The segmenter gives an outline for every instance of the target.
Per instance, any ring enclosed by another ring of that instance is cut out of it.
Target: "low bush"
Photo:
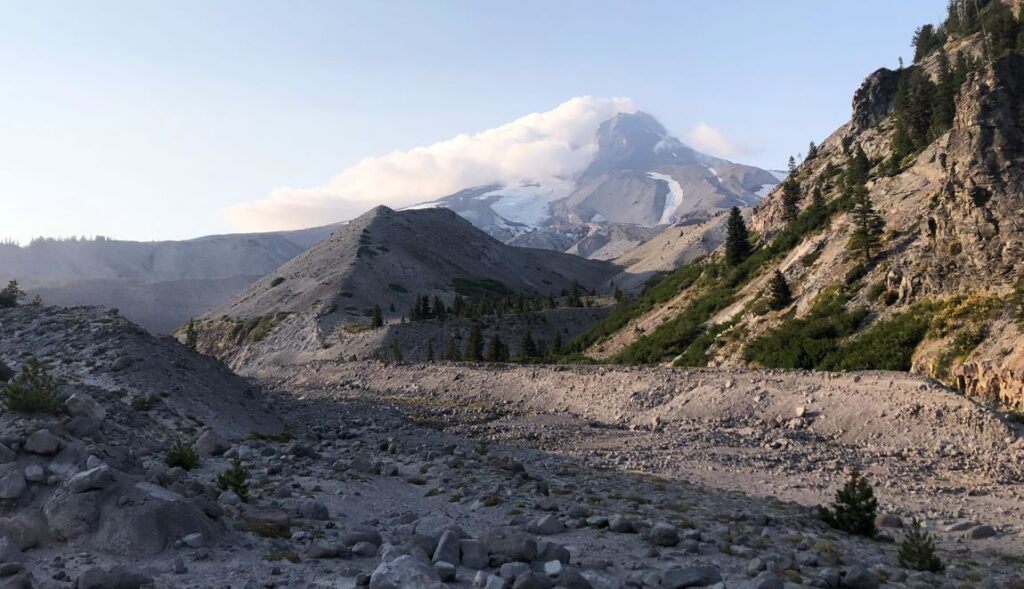
[[[217,478],[217,485],[220,490],[225,491],[232,491],[244,502],[248,502],[250,498],[247,481],[248,477],[248,471],[243,467],[239,458],[235,457],[231,467],[220,473]]]
[[[36,357],[31,357],[24,364],[19,375],[7,383],[3,390],[3,402],[10,411],[30,413],[44,413],[55,414],[59,412],[60,404],[57,394],[57,381],[49,375],[44,365]]]
[[[914,518],[904,541],[900,544],[898,554],[900,564],[905,568],[920,571],[938,572],[943,570],[944,566],[941,560],[936,554],[933,539],[929,533],[923,530],[919,521]]]
[[[187,471],[197,467],[199,463],[199,459],[198,454],[192,446],[180,441],[176,441],[169,449],[165,457],[165,463],[170,467],[180,467]]]

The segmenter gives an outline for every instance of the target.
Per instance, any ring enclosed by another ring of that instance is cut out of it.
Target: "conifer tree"
[[[792,175],[783,182],[783,194],[782,198],[783,206],[783,216],[786,221],[793,221],[797,216],[799,211],[798,204],[800,196],[800,184]]]
[[[955,96],[954,79],[949,60],[945,51],[940,49],[938,56],[938,63],[937,82],[935,86],[934,104],[932,109],[931,132],[932,137],[939,136],[951,127],[955,112]]]
[[[871,167],[871,163],[862,147],[858,145],[848,165],[846,177],[848,186],[863,185],[866,181]]]
[[[383,323],[382,312],[380,306],[375,304],[371,311],[371,328],[377,329],[383,327]]]
[[[928,532],[923,530],[918,519],[914,518],[911,523],[910,528],[904,541],[900,544],[898,554],[900,565],[908,569],[920,571],[938,572],[944,570],[944,565],[935,552],[934,540]]]
[[[816,185],[812,192],[812,197],[811,208],[816,212],[823,211],[826,205],[821,187]]]
[[[531,330],[528,327],[524,332],[520,345],[519,356],[524,359],[530,359],[538,357],[539,355],[536,343],[532,336]]]
[[[789,285],[781,271],[776,270],[771,279],[769,285],[769,305],[772,310],[780,310],[788,306],[792,301],[792,294]]]
[[[483,359],[484,344],[482,332],[479,324],[474,322],[467,340],[465,350],[463,357],[468,361],[479,361]]]
[[[444,354],[444,359],[447,361],[460,361],[462,358],[458,348],[454,340],[450,340]]]
[[[854,471],[846,484],[838,492],[831,508],[818,507],[820,518],[832,527],[849,533],[869,537],[874,537],[876,533],[875,520],[877,513],[877,501],[874,496],[872,486],[858,471]]]
[[[848,248],[862,256],[865,263],[869,263],[874,255],[880,247],[882,234],[884,229],[884,220],[875,210],[866,187],[858,186],[853,189],[853,209],[852,213],[853,231],[848,244]]]
[[[12,308],[17,306],[20,301],[24,299],[26,295],[20,288],[17,280],[11,280],[3,290],[0,290],[0,308]]]
[[[8,410],[12,411],[30,413],[58,413],[60,404],[57,395],[57,382],[48,372],[42,362],[33,356],[24,363],[18,376],[8,382],[2,391],[3,400]]]
[[[727,231],[725,255],[727,263],[734,266],[739,264],[745,260],[750,254],[752,249],[749,239],[749,234],[741,213],[739,207],[733,207],[730,212],[729,218],[727,224]]]
[[[392,338],[391,343],[391,350],[392,360],[396,362],[403,362],[403,356],[400,345],[397,338]]]
[[[185,334],[185,345],[189,348],[195,350],[198,342],[198,335],[196,327],[196,321],[191,317],[186,325]]]
[[[489,339],[485,356],[485,360],[492,362],[506,362],[509,358],[509,354],[507,346],[503,343],[498,334],[495,334]]]
[[[809,144],[808,151],[806,156],[806,160],[811,160],[817,157],[818,151],[818,147],[812,140]]]
[[[432,338],[428,339],[426,351],[426,358],[427,362],[434,362],[434,342]]]

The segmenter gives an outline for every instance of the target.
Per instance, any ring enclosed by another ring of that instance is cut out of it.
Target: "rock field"
[[[0,413],[0,587],[371,587],[577,588],[1024,587],[1021,572],[1021,444],[1018,426],[928,381],[898,374],[814,375],[740,371],[324,363],[290,367],[245,380],[168,338],[154,339],[113,313],[86,308],[0,310],[1,378],[11,378],[32,353],[61,381],[57,414]],[[828,501],[851,467],[862,467],[875,484],[881,507],[880,534],[874,541],[846,535],[817,520],[810,506]],[[938,536],[945,572],[916,573],[899,567],[895,545],[913,515]],[[199,463],[189,470],[164,463],[175,441],[193,448]],[[246,490],[218,484],[218,477],[234,464],[248,471]]]

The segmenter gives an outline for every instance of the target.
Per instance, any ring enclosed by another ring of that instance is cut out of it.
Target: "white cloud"
[[[728,159],[735,159],[751,155],[756,151],[750,147],[734,142],[718,129],[701,121],[691,130],[686,134],[686,142],[693,148],[711,155]]]
[[[379,204],[395,207],[408,206],[447,195],[466,188],[495,183],[514,185],[531,182],[553,182],[578,175],[590,162],[597,148],[595,134],[599,124],[620,112],[636,112],[636,106],[629,98],[598,98],[585,96],[574,98],[547,112],[529,114],[505,125],[474,134],[464,134],[427,146],[367,159],[341,171],[324,186],[309,188],[279,188],[263,199],[230,207],[225,212],[229,222],[240,231],[261,231],[303,228],[352,218]]]

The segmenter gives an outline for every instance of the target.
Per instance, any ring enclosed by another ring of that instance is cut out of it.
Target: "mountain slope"
[[[217,235],[182,241],[140,242],[109,240],[37,240],[27,247],[0,245],[0,283],[16,279],[30,295],[39,294],[47,303],[69,305],[93,304],[117,307],[129,318],[154,332],[169,332],[189,318],[201,314],[333,232],[338,226],[334,225],[298,231],[258,234]]]
[[[971,29],[920,55],[919,63],[900,71],[880,70],[868,77],[854,98],[852,120],[837,130],[793,173],[789,190],[778,188],[753,210],[748,224],[759,238],[753,255],[739,264],[726,263],[720,247],[708,258],[675,271],[657,288],[617,311],[574,344],[575,351],[618,362],[826,369],[899,369],[924,373],[971,394],[1013,408],[1024,408],[1024,342],[1019,309],[1024,307],[1021,258],[1024,230],[1018,213],[1024,206],[1024,54],[1005,50],[990,63],[970,60],[970,55],[986,55],[981,33]],[[885,230],[871,234],[877,242],[870,250],[856,249],[860,211],[876,210]],[[793,300],[773,299],[769,284],[778,271],[788,284]],[[991,2],[982,9],[982,20],[991,18],[1003,5]],[[797,195],[792,210],[786,193]],[[953,90],[944,100],[943,87]]]

